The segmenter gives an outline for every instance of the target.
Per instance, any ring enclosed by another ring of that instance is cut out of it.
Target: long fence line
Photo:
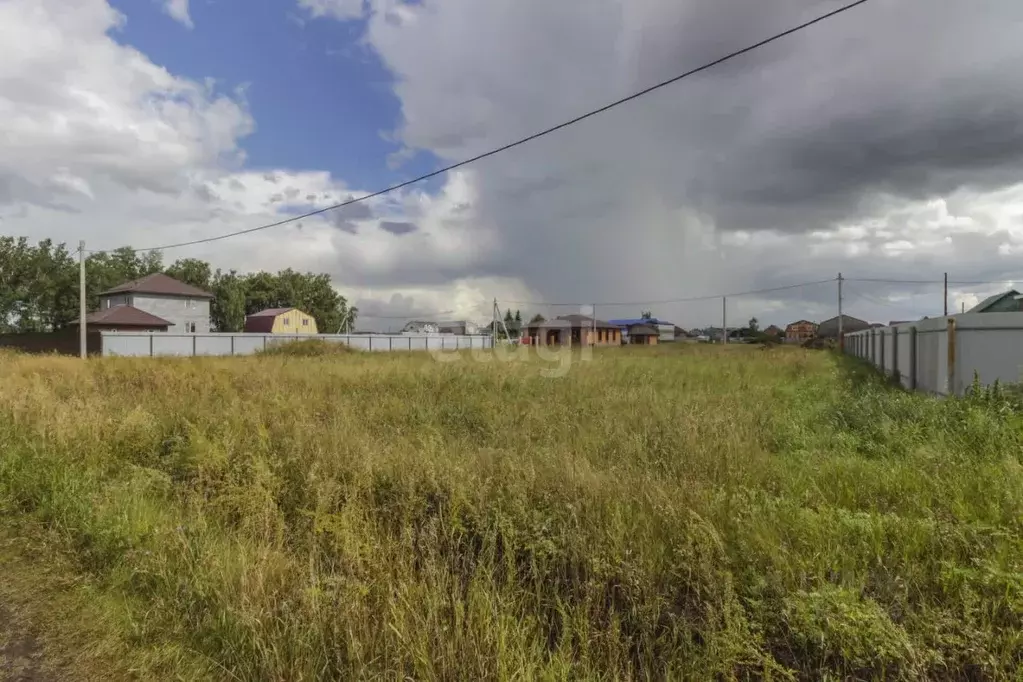
[[[995,383],[1018,383],[1023,381],[1023,312],[1003,313],[969,313],[905,323],[894,326],[869,329],[844,335],[844,352],[869,362],[884,374],[894,377],[906,388],[941,395],[962,395],[976,378],[983,387]]]
[[[335,335],[232,333],[183,334],[136,332],[102,332],[101,337],[101,355],[108,356],[224,356],[253,354],[274,345],[313,338],[332,343],[342,343],[356,349],[376,352],[483,349],[492,347],[492,338],[482,335],[417,335],[361,334]]]

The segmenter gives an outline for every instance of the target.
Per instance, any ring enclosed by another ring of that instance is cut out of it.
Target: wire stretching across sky
[[[159,251],[217,241],[282,226],[377,197],[432,178],[514,148],[578,123],[728,61],[815,25],[864,4],[870,0],[857,0],[753,44],[603,106],[566,121],[486,152],[377,191],[336,204],[267,224],[211,237],[132,250],[136,252]]]

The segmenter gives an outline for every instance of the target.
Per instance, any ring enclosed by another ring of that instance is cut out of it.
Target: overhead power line
[[[854,282],[872,283],[893,284],[902,284],[941,285],[945,283],[943,279],[925,280],[870,278],[845,278],[845,281]],[[946,284],[969,285],[980,285],[1003,284],[1021,281],[1018,279],[1013,279],[994,280],[948,280]]]
[[[576,117],[497,148],[411,179],[359,197],[271,223],[211,237],[133,250],[137,252],[159,251],[217,241],[282,226],[377,197],[440,175],[509,150],[583,121],[711,68],[760,48],[862,5],[869,0],[857,0],[848,4],[746,47],[719,58]]]

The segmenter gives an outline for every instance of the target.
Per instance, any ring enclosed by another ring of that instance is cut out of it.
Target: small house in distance
[[[470,321],[460,320],[458,321],[451,321],[439,322],[437,326],[440,333],[444,334],[465,335],[474,335],[479,333],[479,326]]]
[[[767,336],[773,337],[780,338],[784,335],[784,331],[777,326],[772,324],[762,331]]]
[[[792,343],[801,343],[807,340],[814,338],[817,332],[817,325],[810,321],[804,320],[800,320],[787,325],[785,332],[785,341]]]
[[[402,334],[433,334],[440,333],[439,325],[433,321],[413,320],[405,324],[401,331]]]
[[[246,317],[244,331],[248,333],[299,334],[317,334],[318,332],[316,320],[310,315],[296,308],[290,307],[286,308],[271,308],[253,314]]]
[[[531,322],[524,328],[523,343],[534,345],[597,345],[604,346],[621,344],[621,330],[615,325],[583,315],[571,314],[540,322]]]
[[[843,335],[871,328],[871,324],[863,320],[847,315],[841,315],[842,328],[841,330]],[[837,339],[839,331],[839,317],[836,316],[820,323],[817,330],[817,337]]]
[[[655,345],[659,342],[660,332],[657,328],[652,325],[646,324],[635,324],[628,327],[628,343],[632,345]]]

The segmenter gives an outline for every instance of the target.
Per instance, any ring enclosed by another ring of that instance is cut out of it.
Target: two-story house
[[[804,320],[800,320],[787,325],[785,332],[785,341],[792,343],[800,343],[815,337],[817,332],[817,325],[810,321]]]
[[[100,310],[90,314],[86,319],[90,326],[102,325],[109,329],[118,326],[111,321],[122,318],[143,319],[148,330],[166,331],[169,326],[176,333],[210,333],[210,305],[214,296],[210,293],[179,281],[161,273],[156,273],[133,281],[127,282],[100,293]]]

